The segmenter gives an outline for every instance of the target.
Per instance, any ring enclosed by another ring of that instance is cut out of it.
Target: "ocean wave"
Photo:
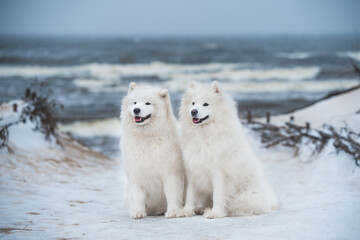
[[[152,75],[167,76],[173,74],[179,73],[209,72],[231,69],[245,66],[241,63],[216,63],[189,65],[191,64],[170,64],[159,62],[151,62],[153,63],[139,64],[120,64],[94,63],[75,66],[59,67],[37,66],[0,66],[0,77],[13,76],[27,77],[63,76],[91,76],[101,78],[118,78],[122,76],[154,76]]]
[[[120,84],[114,79],[101,79],[103,80],[93,79],[78,78],[73,80],[73,82],[76,86],[81,88],[86,89],[92,92],[123,92],[127,91],[129,85],[125,84]]]
[[[170,64],[159,62],[144,64],[101,64],[95,63],[76,66],[64,67],[24,66],[0,66],[0,77],[15,76],[19,76],[28,78],[33,77],[67,77],[72,79],[74,84],[78,87],[97,92],[105,91],[126,91],[129,81],[145,79],[151,77],[151,84],[162,84],[172,82],[181,82],[188,80],[193,80],[203,82],[216,79],[220,81],[237,83],[242,82],[265,82],[282,81],[286,82],[291,81],[299,81],[315,79],[322,69],[316,66],[308,67],[274,68],[255,68],[247,63],[216,63],[191,65],[183,64]],[[262,83],[257,85],[253,84],[260,87]]]
[[[250,80],[274,80],[272,79],[281,80],[293,80],[297,81],[301,80],[312,79],[316,77],[320,72],[322,68],[316,67],[295,67],[293,68],[284,68],[262,69],[224,69],[223,71],[208,73],[198,73],[194,74],[190,73],[182,73],[173,75],[172,78],[173,80],[180,81],[184,79],[189,79],[199,81],[207,81],[210,79],[214,79],[228,81],[232,81],[236,82]]]
[[[343,57],[347,57],[355,60],[360,62],[360,51],[348,51],[346,52],[342,52],[338,53],[338,56]]]
[[[190,65],[182,64],[170,64],[159,62],[155,62],[147,64],[101,64],[95,63],[77,66],[61,67],[29,66],[0,66],[0,77],[14,76],[27,77],[65,76],[69,77],[80,78],[107,79],[118,79],[122,77],[139,76],[157,76],[164,79],[184,77],[198,79],[209,78],[226,78],[231,80],[266,79],[284,79],[297,80],[313,78],[320,72],[320,67],[315,67],[274,68],[272,69],[251,69],[247,63],[217,63]]]
[[[159,79],[163,79],[163,81],[155,81],[151,84],[160,85],[169,84],[170,82],[181,83],[189,80],[193,81],[206,82],[210,80],[217,80],[225,82],[232,82],[236,83],[245,82],[254,82],[254,84],[261,87],[262,82],[270,82],[269,84],[275,81],[282,81],[286,82],[291,81],[298,81],[314,79],[320,72],[320,67],[308,67],[286,68],[262,69],[233,69],[228,67],[221,70],[212,72],[198,71],[200,72],[192,71],[170,71],[166,74],[160,75]],[[126,91],[128,86],[128,81],[122,81],[121,77],[117,77],[105,78],[106,77],[98,78],[75,78],[73,82],[77,86],[95,92],[107,92]],[[130,71],[128,71],[126,76],[129,76]],[[143,72],[139,74],[145,74]]]
[[[347,79],[349,80],[344,80],[310,81],[295,81],[289,82],[279,81],[253,82],[249,81],[239,82],[221,82],[221,86],[227,91],[232,92],[244,93],[269,92],[327,92],[335,90],[345,89],[353,87],[358,85],[359,81],[355,79]],[[181,81],[170,81],[165,83],[164,87],[168,88],[170,91],[177,92],[185,91],[190,82],[189,80],[185,80]]]
[[[276,56],[280,58],[293,59],[293,60],[300,59],[298,60],[303,59],[307,59],[313,56],[315,54],[308,52],[296,52],[294,53],[277,53]]]
[[[102,136],[115,137],[120,137],[121,135],[121,127],[120,120],[117,118],[109,118],[107,119],[98,120],[92,121],[77,121],[73,123],[67,124],[60,124],[59,127],[60,131],[65,132],[69,132],[74,135],[80,137],[88,137],[86,138]]]
[[[333,80],[311,81],[292,81],[292,82],[277,80],[272,80],[263,82],[253,81],[232,82],[226,81],[220,81],[225,90],[236,92],[250,93],[259,92],[297,92],[301,91],[306,92],[326,92],[339,89],[344,89],[353,87],[359,84],[358,80],[354,79],[343,80],[339,81],[340,80]],[[77,86],[81,87],[93,92],[126,92],[128,88],[128,85],[115,85],[101,81],[89,79],[80,79],[75,82]],[[185,91],[191,80],[185,78],[174,80],[151,84],[155,86],[168,88],[170,91],[177,92],[181,92]],[[208,78],[206,82],[210,81]]]
[[[206,49],[211,50],[215,50],[219,48],[219,46],[217,44],[213,43],[206,43],[202,46]]]

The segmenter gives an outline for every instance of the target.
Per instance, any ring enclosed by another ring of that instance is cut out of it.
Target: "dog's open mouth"
[[[200,119],[198,118],[192,118],[192,120],[194,124],[198,124],[201,123],[207,119],[208,119],[209,115],[208,115],[205,117]]]
[[[136,123],[141,123],[150,118],[151,116],[151,114],[150,114],[145,117],[135,116],[135,118],[134,118]]]

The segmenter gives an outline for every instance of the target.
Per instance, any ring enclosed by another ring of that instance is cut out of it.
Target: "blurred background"
[[[61,130],[70,132],[77,140],[111,157],[119,157],[118,144],[120,133],[118,120],[121,102],[131,81],[142,82],[170,89],[175,114],[177,115],[182,93],[190,81],[208,82],[216,79],[237,101],[240,115],[244,115],[250,109],[255,116],[264,116],[266,112],[280,114],[305,105],[325,96],[330,92],[346,89],[360,84],[351,63],[360,64],[360,1],[322,0],[315,1],[305,0],[258,0],[248,1],[230,0],[222,1],[208,0],[191,1],[155,0],[151,1],[81,0],[74,1],[22,0],[1,0],[0,5],[0,102],[23,97],[26,88],[34,84],[45,83],[53,90],[50,97],[63,104],[65,109],[58,112]]]

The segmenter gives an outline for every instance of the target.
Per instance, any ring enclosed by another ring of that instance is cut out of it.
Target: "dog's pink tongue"
[[[195,123],[199,122],[199,119],[198,118],[194,118],[192,119],[193,123]]]
[[[135,117],[135,120],[136,122],[141,121],[141,117]]]

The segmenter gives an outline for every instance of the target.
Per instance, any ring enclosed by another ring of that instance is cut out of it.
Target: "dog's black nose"
[[[140,113],[141,110],[138,108],[136,108],[132,111],[136,114]]]
[[[194,116],[196,116],[198,112],[196,109],[192,109],[191,111],[191,115]]]

